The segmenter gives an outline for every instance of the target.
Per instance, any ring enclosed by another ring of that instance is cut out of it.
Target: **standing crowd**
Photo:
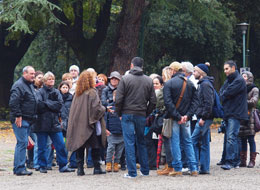
[[[84,168],[85,160],[88,168],[94,168],[93,174],[102,174],[129,169],[124,178],[134,178],[138,175],[136,170],[140,167],[140,175],[148,176],[150,170],[157,170],[158,175],[180,176],[184,173],[194,176],[205,174],[210,174],[210,149],[211,133],[210,128],[214,118],[222,118],[221,131],[225,133],[224,138],[222,158],[217,164],[224,170],[229,170],[233,168],[245,167],[254,168],[257,155],[255,141],[255,118],[254,114],[259,98],[259,90],[254,83],[254,78],[252,73],[248,71],[239,74],[236,63],[231,60],[224,63],[224,72],[227,77],[218,94],[214,87],[214,78],[210,75],[210,63],[202,63],[194,66],[189,62],[174,62],[162,69],[162,75],[152,74],[148,77],[144,74],[143,69],[144,60],[138,56],[131,60],[130,70],[122,77],[118,71],[112,71],[109,77],[103,74],[97,74],[94,69],[89,68],[81,73],[78,66],[72,65],[67,73],[63,74],[61,83],[55,88],[55,75],[49,71],[45,74],[40,71],[35,71],[33,67],[29,66],[24,67],[22,77],[13,84],[9,104],[12,127],[17,141],[15,149],[13,173],[18,176],[33,174],[27,168],[46,173],[57,164],[60,172],[74,172],[76,168],[78,176],[85,175]],[[247,166],[247,141],[250,147],[250,158]],[[101,167],[103,162],[107,164],[104,172]],[[164,164],[164,168],[159,169],[160,164]],[[29,144],[34,141],[33,149]],[[54,159],[56,151],[56,164]]]

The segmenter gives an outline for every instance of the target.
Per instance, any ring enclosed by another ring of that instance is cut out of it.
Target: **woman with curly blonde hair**
[[[77,163],[78,167],[77,174],[79,176],[85,175],[84,170],[84,154],[85,148],[92,147],[92,157],[94,164],[94,174],[102,174],[106,173],[101,170],[99,161],[100,157],[100,151],[101,145],[105,146],[106,138],[106,130],[103,117],[105,112],[105,107],[101,103],[95,87],[95,75],[91,72],[87,71],[83,71],[78,79],[74,98],[71,107],[69,117],[67,133],[67,145],[68,151],[76,151]]]

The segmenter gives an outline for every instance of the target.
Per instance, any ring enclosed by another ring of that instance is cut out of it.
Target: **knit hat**
[[[78,66],[76,65],[72,65],[71,67],[70,65],[69,72],[72,70],[76,70],[79,74],[79,70],[80,71]]]
[[[202,63],[195,66],[194,70],[196,70],[203,76],[207,76],[209,73],[209,68],[210,64],[211,63],[207,62],[204,64]]]
[[[173,70],[177,72],[182,69],[182,65],[180,63],[176,61],[175,61],[171,63],[169,67]]]
[[[115,71],[114,71],[112,72],[111,72],[110,76],[108,78],[110,79],[115,78],[119,80],[121,80],[121,76],[119,72]]]

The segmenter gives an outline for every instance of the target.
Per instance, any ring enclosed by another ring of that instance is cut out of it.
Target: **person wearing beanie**
[[[69,72],[72,76],[73,77],[72,86],[73,87],[71,87],[69,92],[73,95],[75,92],[76,86],[76,82],[77,82],[80,71],[78,66],[76,65],[72,65],[71,67],[70,65]]]
[[[197,162],[200,167],[199,174],[209,174],[210,172],[210,126],[212,123],[214,118],[212,113],[214,104],[214,89],[213,85],[214,79],[213,77],[207,76],[209,72],[209,67],[205,64],[198,64],[194,69],[194,75],[195,79],[199,80],[197,89],[198,93],[199,104],[196,110],[197,122],[195,126],[194,132],[192,134],[192,140],[195,153]]]

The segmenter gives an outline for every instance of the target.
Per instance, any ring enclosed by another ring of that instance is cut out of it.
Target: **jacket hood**
[[[132,68],[129,72],[130,74],[137,75],[143,75],[143,69],[140,67],[135,66],[135,67]]]
[[[253,84],[254,80],[254,78],[253,74],[249,71],[245,71],[241,73],[243,74],[241,75],[246,74],[248,79],[247,78],[246,84],[248,85]]]
[[[213,86],[214,82],[214,77],[210,76],[207,76],[203,77],[203,78],[199,80],[198,84],[199,84],[206,80],[210,81]]]

